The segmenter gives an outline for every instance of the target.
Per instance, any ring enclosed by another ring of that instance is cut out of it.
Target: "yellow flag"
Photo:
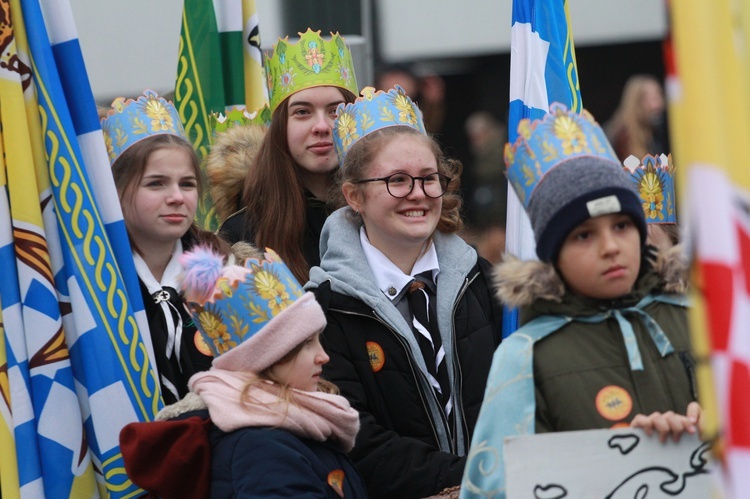
[[[255,0],[243,0],[242,4],[243,24],[243,48],[245,83],[245,107],[251,112],[255,111],[268,104],[268,93],[262,56],[258,17]]]
[[[681,223],[686,223],[694,259],[692,287],[695,299],[691,317],[691,331],[697,358],[705,364],[699,379],[700,401],[705,407],[704,418],[710,438],[721,431],[717,453],[725,466],[726,490],[729,497],[738,498],[750,497],[745,475],[750,466],[750,365],[747,346],[750,340],[750,201],[750,79],[750,60],[748,38],[750,23],[750,2],[729,0],[671,0],[672,31],[677,78],[670,88],[672,140],[683,209]]]

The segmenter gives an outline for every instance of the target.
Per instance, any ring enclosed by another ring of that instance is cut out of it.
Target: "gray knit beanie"
[[[577,226],[589,218],[615,213],[624,213],[631,217],[639,230],[642,244],[646,239],[646,224],[642,206],[631,177],[625,172],[620,164],[609,159],[596,156],[576,156],[563,161],[547,172],[534,189],[529,200],[527,210],[535,236],[537,256],[543,261],[554,262],[567,235]]]

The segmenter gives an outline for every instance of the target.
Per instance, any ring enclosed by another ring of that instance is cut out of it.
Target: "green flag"
[[[216,2],[216,12],[213,0],[184,0],[174,101],[187,134],[202,161],[208,153],[210,136],[209,115],[213,112],[222,112],[234,106],[244,106],[244,78],[242,38],[242,16],[241,3]],[[196,214],[197,223],[204,229],[214,231],[218,226],[208,189],[205,189]]]

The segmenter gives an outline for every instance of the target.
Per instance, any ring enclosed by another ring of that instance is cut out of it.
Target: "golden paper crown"
[[[271,113],[275,110],[282,101],[294,93],[307,88],[319,86],[333,86],[348,90],[357,96],[358,90],[351,54],[342,37],[337,33],[331,33],[331,39],[327,41],[322,38],[319,31],[313,31],[309,28],[304,34],[300,33],[299,41],[295,43],[289,42],[289,37],[278,40],[270,57],[266,52],[264,60],[268,84]]]

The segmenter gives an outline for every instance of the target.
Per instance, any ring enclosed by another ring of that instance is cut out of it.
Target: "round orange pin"
[[[344,496],[343,484],[344,484],[345,475],[344,470],[338,469],[330,472],[327,477],[327,482],[334,490],[339,496],[343,498]]]
[[[385,357],[384,352],[382,348],[378,343],[374,342],[366,342],[366,346],[370,363],[372,368],[374,372],[379,372],[383,368],[385,361]]]
[[[597,410],[601,416],[610,421],[618,421],[623,419],[629,415],[632,409],[633,405],[632,399],[629,393],[621,387],[614,385],[610,385],[601,389],[596,396],[595,404]]]
[[[208,356],[213,357],[213,354],[205,340],[202,334],[197,330],[194,335],[194,344],[197,350],[202,354]]]

